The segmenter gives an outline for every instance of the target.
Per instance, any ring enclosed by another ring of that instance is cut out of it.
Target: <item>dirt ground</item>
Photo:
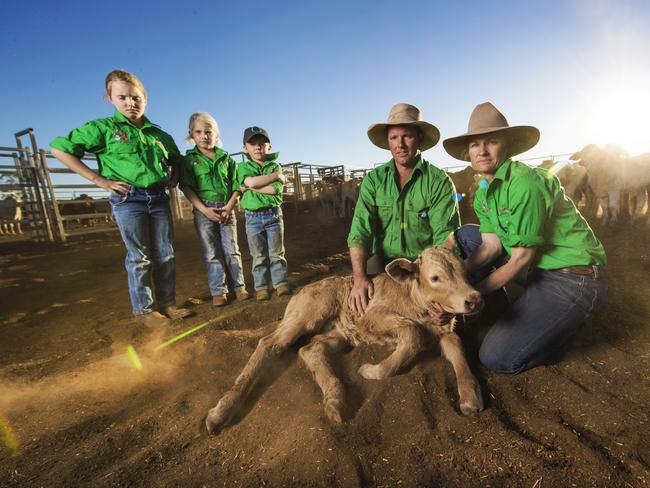
[[[642,487],[650,485],[650,377],[650,270],[648,226],[597,230],[608,252],[609,295],[603,307],[588,320],[559,362],[515,376],[493,375],[477,364],[475,349],[469,352],[486,401],[486,409],[475,419],[460,415],[453,370],[437,353],[422,356],[411,369],[385,381],[365,381],[355,373],[363,361],[380,361],[389,351],[364,346],[342,356],[341,370],[350,404],[348,420],[342,425],[332,425],[323,414],[320,392],[293,349],[271,374],[269,382],[255,392],[255,399],[236,424],[214,437],[203,430],[203,417],[234,380],[262,336],[278,325],[289,297],[276,298],[267,303],[243,302],[215,310],[207,303],[194,306],[195,317],[175,322],[172,329],[154,335],[132,321],[123,265],[124,249],[117,233],[96,234],[61,245],[20,244],[0,247],[0,437],[0,486],[235,486],[454,487],[548,487],[569,486]],[[345,239],[350,223],[323,217],[317,209],[303,209],[298,213],[287,207],[285,232],[291,284],[297,287],[334,273],[349,274]],[[178,300],[207,293],[205,274],[193,228],[190,223],[176,226]],[[210,324],[166,348],[155,350],[164,341],[207,320]],[[240,236],[247,281],[250,287],[250,263],[245,240]],[[137,351],[143,370],[138,370],[127,354],[129,344]]]

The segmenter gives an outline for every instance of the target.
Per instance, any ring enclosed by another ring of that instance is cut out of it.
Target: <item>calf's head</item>
[[[431,308],[435,303],[446,312],[454,314],[473,314],[479,312],[484,304],[480,293],[470,286],[466,279],[466,275],[463,263],[453,252],[444,247],[426,248],[415,261],[402,258],[391,261],[385,268],[389,277],[395,281],[410,284],[412,295],[420,302]]]

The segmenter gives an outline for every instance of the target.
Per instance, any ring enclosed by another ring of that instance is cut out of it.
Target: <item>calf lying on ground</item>
[[[373,278],[374,294],[364,315],[360,317],[353,315],[346,303],[352,284],[352,277],[330,277],[306,286],[289,301],[281,324],[275,331],[260,340],[256,349],[233,386],[209,413],[206,419],[206,426],[209,432],[217,432],[230,421],[243,405],[260,375],[268,366],[268,361],[283,352],[304,335],[313,335],[309,343],[299,349],[299,355],[323,392],[325,413],[332,421],[341,422],[344,403],[344,388],[340,379],[335,376],[327,353],[363,343],[395,346],[393,352],[379,364],[363,364],[358,372],[366,379],[383,379],[394,375],[420,352],[432,345],[432,338],[438,338],[443,354],[451,363],[457,376],[461,412],[466,415],[474,414],[484,408],[479,386],[466,361],[460,340],[454,331],[454,314],[468,314],[478,312],[482,306],[482,296],[467,283],[462,262],[448,249],[441,247],[426,250],[413,262],[406,259],[396,259],[386,266],[386,273]]]

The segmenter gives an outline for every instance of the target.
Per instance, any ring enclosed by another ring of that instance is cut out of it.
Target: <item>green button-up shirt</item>
[[[67,137],[58,137],[50,143],[51,147],[81,158],[86,151],[97,155],[99,174],[106,178],[125,182],[139,188],[147,188],[160,185],[166,182],[170,165],[178,165],[180,161],[180,153],[172,137],[143,117],[143,128],[138,128],[116,110],[114,116],[91,121],[69,133]]]
[[[511,247],[538,247],[534,265],[542,269],[557,269],[570,266],[583,265],[606,265],[606,257],[604,248],[571,200],[566,197],[557,177],[540,168],[532,168],[521,162],[507,160],[498,169],[491,184],[484,179],[479,180],[479,188],[475,194],[474,207],[480,222],[480,233],[494,233],[499,237],[507,253],[511,254]]]
[[[454,198],[455,190],[452,182],[446,173],[421,158],[415,166],[409,179],[400,192],[394,160],[389,161],[368,173],[362,183],[348,238],[349,248],[362,248],[375,253],[379,252],[388,259],[400,257],[414,259],[426,248],[442,244],[449,235],[459,227],[460,221],[458,206]]]
[[[204,155],[196,146],[192,149],[187,151],[182,160],[180,171],[180,185],[190,187],[201,199],[216,202],[227,202],[232,194],[233,189],[236,163],[227,152],[218,147],[214,148],[216,158],[212,159]]]
[[[236,172],[236,184],[235,188],[245,187],[244,180],[248,177],[253,177],[263,175],[267,175],[275,172],[282,171],[282,166],[276,161],[280,153],[275,153],[267,154],[267,159],[264,164],[260,164],[250,159],[237,165]],[[270,184],[276,189],[276,194],[272,195],[259,193],[252,190],[245,191],[240,201],[240,206],[246,210],[253,211],[268,208],[279,207],[282,203],[282,195],[284,186],[281,181],[276,181]]]

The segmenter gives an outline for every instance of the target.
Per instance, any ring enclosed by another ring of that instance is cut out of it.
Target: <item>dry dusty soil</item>
[[[558,362],[514,376],[494,375],[477,364],[475,347],[467,348],[486,401],[486,408],[477,418],[465,418],[459,411],[454,375],[450,365],[435,352],[419,357],[411,368],[386,381],[364,381],[355,371],[364,361],[378,361],[390,352],[378,347],[361,347],[342,356],[340,368],[349,401],[348,419],[341,425],[331,424],[323,414],[320,392],[293,349],[272,371],[236,424],[211,437],[201,427],[206,412],[231,385],[261,337],[278,325],[289,297],[275,298],[266,303],[244,302],[214,310],[208,302],[192,306],[196,316],[174,323],[171,329],[152,333],[132,321],[123,266],[123,246],[116,232],[77,238],[64,245],[13,244],[0,247],[0,424],[4,441],[0,446],[0,486],[196,486],[493,487],[556,487],[560,486],[643,487],[650,485],[650,290],[649,227],[629,226],[613,229],[596,228],[608,251],[609,296],[599,312],[590,317]],[[349,274],[345,238],[350,222],[323,217],[318,209],[285,210],[290,282],[297,288],[329,274]],[[178,301],[206,294],[205,272],[191,223],[176,226]],[[155,350],[164,341],[207,320],[211,323],[167,348]],[[130,344],[138,354],[143,370],[138,370],[125,351]],[[245,240],[240,237],[248,285],[250,265]]]

